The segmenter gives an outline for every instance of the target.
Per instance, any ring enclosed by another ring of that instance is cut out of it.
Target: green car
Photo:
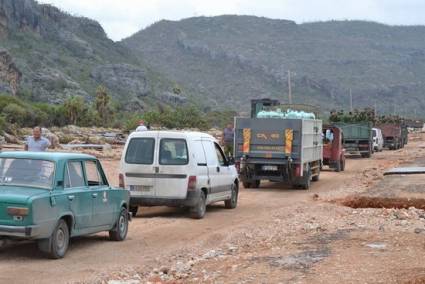
[[[109,231],[110,240],[121,241],[126,238],[128,230],[128,222],[131,216],[128,212],[129,198],[129,191],[118,188],[112,188],[109,184],[99,161],[93,156],[81,154],[42,152],[2,152],[0,156],[0,244],[6,240],[37,240],[39,249],[50,257],[56,259],[64,257],[69,244],[70,237],[92,234],[103,231]]]

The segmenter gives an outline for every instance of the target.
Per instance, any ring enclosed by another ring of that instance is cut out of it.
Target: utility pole
[[[289,104],[292,105],[292,97],[291,82],[291,72],[292,71],[288,70],[288,94]]]
[[[374,115],[377,116],[377,105],[375,101],[374,106]]]
[[[350,112],[353,112],[353,103],[352,94],[352,90],[350,87],[349,91],[350,101]]]

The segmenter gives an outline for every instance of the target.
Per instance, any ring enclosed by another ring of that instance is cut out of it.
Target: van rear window
[[[130,140],[127,150],[125,158],[125,162],[129,164],[140,164],[149,165],[153,164],[155,140],[152,138],[134,138]]]
[[[188,165],[188,153],[186,141],[182,139],[162,139],[160,145],[160,153],[159,157],[161,165]]]

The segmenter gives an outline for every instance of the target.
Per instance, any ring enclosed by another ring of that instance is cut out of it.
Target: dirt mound
[[[354,208],[386,208],[407,209],[411,207],[418,209],[425,209],[425,199],[417,198],[387,198],[375,197],[357,196],[349,197],[337,200],[334,201],[339,204],[349,207]]]

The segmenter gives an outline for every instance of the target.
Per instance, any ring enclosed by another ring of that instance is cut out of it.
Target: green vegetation
[[[122,107],[119,103],[112,100],[105,87],[99,86],[96,94],[92,102],[87,102],[82,96],[74,96],[70,97],[62,104],[54,105],[50,105],[46,103],[34,103],[27,99],[22,99],[3,94],[0,94],[0,131],[11,129],[12,124],[16,127],[31,127],[38,126],[48,127],[57,126],[61,127],[69,124],[86,127],[98,126],[99,127],[110,127],[121,128],[125,131],[132,131],[138,126],[140,119],[150,126],[172,129],[194,128],[204,130],[214,127],[222,128],[228,123],[232,123],[235,113],[231,111],[213,111],[206,113],[201,112],[196,106],[191,105],[174,108],[168,107],[160,107],[156,110],[152,110],[142,113],[135,113],[124,111]]]

